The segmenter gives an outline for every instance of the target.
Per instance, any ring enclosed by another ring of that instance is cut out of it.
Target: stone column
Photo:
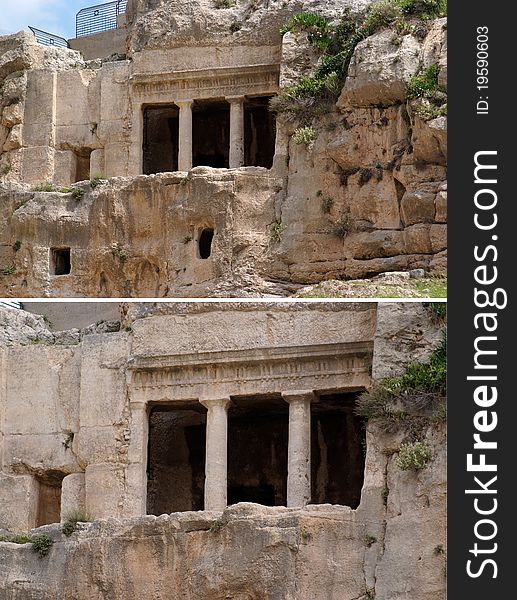
[[[188,100],[189,101],[176,102],[176,104],[179,108],[179,141],[178,164],[178,171],[189,171],[192,167],[193,157],[192,134],[192,100]]]
[[[245,96],[233,96],[225,98],[230,104],[230,141],[229,164],[230,168],[238,168],[244,165],[244,104]]]
[[[227,451],[228,409],[230,402],[229,398],[213,399],[200,400],[200,403],[208,409],[206,427],[206,451],[204,505],[204,510],[223,511],[227,504]]]
[[[314,398],[313,391],[296,391],[282,393],[283,399],[289,403],[289,423],[288,456],[287,503],[287,507],[302,507],[309,503],[311,492],[311,463],[310,459],[311,437],[310,433],[311,427],[311,402]]]

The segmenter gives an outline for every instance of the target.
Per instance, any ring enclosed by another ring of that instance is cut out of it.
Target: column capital
[[[223,398],[219,399],[209,398],[204,399],[199,399],[199,403],[206,407],[207,409],[216,408],[222,408],[227,410],[231,401],[230,398]]]
[[[243,102],[246,100],[246,96],[244,95],[236,95],[234,96],[227,96],[225,97],[226,101],[231,102],[229,103],[236,102]]]
[[[194,100],[183,100],[179,101],[175,101],[175,103],[179,108],[186,107],[191,107],[194,102]]]
[[[296,402],[312,402],[316,400],[316,396],[312,390],[295,390],[281,393],[282,397],[285,401],[289,403]]]

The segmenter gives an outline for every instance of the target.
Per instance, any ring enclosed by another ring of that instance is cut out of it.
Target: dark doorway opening
[[[149,106],[144,109],[143,161],[143,172],[147,175],[157,173],[178,171],[179,130],[179,108],[173,105],[166,106]]]
[[[280,397],[247,397],[245,398],[234,398],[229,411],[228,452],[228,504],[234,504],[238,502],[254,502],[269,506],[285,506],[287,493],[288,404]]]
[[[311,405],[311,504],[327,503],[345,505],[355,509],[359,505],[364,478],[365,456],[365,430],[363,420],[354,414],[354,407],[357,393],[322,395],[318,401]]]
[[[256,166],[268,168],[272,167],[275,150],[276,128],[276,120],[274,114],[269,111],[269,101],[271,97],[247,98],[244,107],[244,118],[245,166]]]
[[[208,259],[211,255],[213,238],[214,236],[214,230],[209,228],[205,228],[200,232],[198,244],[199,250],[199,257],[202,259]]]
[[[36,527],[49,524],[59,523],[61,519],[61,503],[62,481],[64,477],[63,473],[56,471],[49,471],[42,476],[37,478],[38,484],[38,497],[37,506]]]
[[[193,166],[206,166],[216,168],[229,168],[230,108],[229,102],[224,101],[196,101],[193,106]]]
[[[74,182],[77,182],[89,180],[91,176],[90,171],[90,160],[92,151],[88,149],[85,149],[75,153],[76,163],[75,175]]]
[[[51,248],[51,261],[50,268],[51,274],[56,275],[68,275],[71,271],[71,253],[70,248]]]
[[[206,433],[206,411],[198,402],[178,407],[157,406],[152,410],[149,417],[147,508],[147,513],[155,515],[166,514],[174,512],[204,510],[205,455]]]

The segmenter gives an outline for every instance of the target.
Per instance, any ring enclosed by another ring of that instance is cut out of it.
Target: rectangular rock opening
[[[321,395],[318,402],[313,403],[311,407],[311,504],[329,503],[350,506],[353,510],[359,506],[364,477],[366,435],[363,419],[355,415],[354,408],[358,392]]]
[[[87,149],[75,152],[76,166],[74,180],[74,182],[77,182],[89,180],[91,176],[90,171],[90,160],[92,151]]]
[[[287,501],[287,459],[288,437],[288,404],[280,397],[233,398],[228,417],[228,505],[240,502],[253,502],[268,506],[285,506]]]
[[[71,252],[70,248],[51,248],[50,273],[57,276],[70,274],[71,270]]]
[[[193,105],[192,125],[193,131],[193,166],[206,166],[216,168],[229,168],[230,106],[227,101],[196,101]]]
[[[244,105],[244,166],[255,166],[268,168],[272,167],[275,150],[276,130],[276,120],[274,114],[269,111],[269,102],[271,96],[264,97],[248,98]]]
[[[143,173],[147,175],[164,172],[178,171],[179,129],[179,108],[174,105],[160,105],[158,106],[149,106],[144,109],[143,159]]]
[[[158,515],[175,512],[204,510],[205,455],[206,433],[206,411],[199,403],[193,402],[174,407],[158,406],[151,410],[149,418],[147,481],[147,514]]]
[[[61,516],[61,502],[62,482],[64,474],[57,472],[50,471],[43,476],[36,478],[38,483],[38,494],[36,520],[36,527],[60,522]]]

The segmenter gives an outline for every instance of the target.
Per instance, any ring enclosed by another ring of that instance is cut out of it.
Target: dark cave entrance
[[[179,108],[174,105],[149,106],[144,109],[143,161],[143,173],[147,175],[164,172],[178,171],[179,129]]]
[[[206,166],[216,168],[229,168],[230,112],[230,104],[225,101],[204,101],[196,100],[193,105],[193,126],[193,166]]]
[[[74,152],[75,160],[75,169],[74,182],[79,182],[88,180],[91,178],[90,167],[90,161],[92,150],[85,149],[80,151]]]
[[[311,407],[311,504],[331,503],[348,506],[354,509],[359,506],[364,478],[366,437],[363,419],[353,414],[357,393],[334,393],[336,394],[321,395],[318,402],[313,403]]]
[[[269,109],[269,102],[271,97],[264,97],[248,98],[244,105],[244,125],[245,159],[244,166],[253,166],[264,167],[269,169],[272,167],[275,150],[276,130],[276,120],[274,115]]]
[[[37,477],[38,488],[36,527],[38,527],[49,524],[59,523],[61,519],[61,504],[62,482],[65,475],[58,471],[50,470],[43,475]]]
[[[57,276],[70,274],[71,270],[71,252],[70,248],[52,248],[51,250],[50,273]]]
[[[158,406],[152,409],[149,418],[148,458],[147,513],[157,515],[174,512],[204,510],[205,455],[206,435],[206,410],[197,402],[187,403],[182,403],[181,408],[164,406]]]
[[[228,414],[228,505],[240,502],[254,502],[269,506],[285,506],[287,498],[287,455],[288,433],[288,405],[279,395],[278,397],[234,398]]]
[[[214,234],[214,230],[210,228],[205,228],[200,231],[198,243],[199,257],[205,260],[211,256],[212,250],[212,245]]]

